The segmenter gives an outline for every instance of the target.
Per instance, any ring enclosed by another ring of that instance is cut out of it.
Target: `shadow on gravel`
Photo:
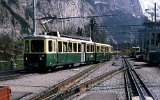
[[[148,64],[147,63],[145,64],[134,65],[135,69],[148,68],[156,68],[154,67],[160,68],[160,67],[156,66],[158,65],[154,65]]]
[[[76,68],[81,68],[92,64],[82,64],[84,65],[80,64],[82,65],[70,66],[59,66],[53,70],[47,71],[33,72],[31,73],[36,73],[43,74],[52,73],[65,70],[76,69],[74,68],[78,69]]]

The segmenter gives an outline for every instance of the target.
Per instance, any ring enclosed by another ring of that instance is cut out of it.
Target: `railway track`
[[[85,87],[88,87],[88,89],[92,86],[94,86],[100,82],[102,82],[102,80],[101,80],[102,78],[97,78],[96,76],[93,80],[92,78],[92,83],[91,80],[84,83],[81,83],[80,85],[80,81],[86,78],[89,78],[87,77],[93,74],[91,73],[95,73],[94,72],[99,70],[101,67],[107,63],[109,62],[107,62],[103,63],[105,62],[97,64],[96,64],[89,68],[83,71],[72,77],[57,84],[46,89],[40,93],[29,98],[31,100],[48,99],[46,100],[50,99],[59,98],[59,95],[65,95],[65,96],[60,96],[60,98],[66,98],[66,94],[67,95],[69,95],[65,92],[68,91],[72,91],[70,92],[69,92],[70,96],[68,97],[73,96],[70,94],[72,94],[71,92],[73,92],[76,86],[79,86],[83,84],[87,84],[89,85]],[[105,78],[105,77],[103,74],[103,78],[104,80]],[[75,91],[74,94],[76,93]],[[105,69],[105,66],[104,67]]]
[[[12,71],[8,71],[0,72],[0,81],[11,80],[11,79],[15,79],[25,74],[22,70],[10,70]]]
[[[59,94],[64,92],[70,89],[76,87],[74,86],[79,86],[82,82],[79,81],[83,80],[88,81],[89,78],[89,80],[96,77],[97,76],[101,74],[112,69],[115,69],[114,66],[112,68],[112,62],[108,62],[104,63],[101,63],[93,65],[88,66],[84,68],[84,71],[82,69],[78,71],[76,70],[72,70],[66,71],[72,73],[77,77],[72,77],[73,75],[72,75],[69,77],[67,76],[71,75],[66,73],[66,77],[65,75],[64,79],[60,77],[60,80],[63,82],[59,83],[58,84],[59,81],[56,82],[57,78],[54,78],[53,79],[54,75],[57,75],[54,77],[58,77],[57,74],[48,73],[46,74],[38,74],[34,75],[31,77],[27,75],[27,77],[21,78],[17,80],[15,79],[16,80],[6,81],[5,81],[0,84],[6,84],[11,85],[13,92],[12,99],[14,98],[23,99],[27,99],[35,100],[44,99],[51,96],[52,95],[59,95]],[[26,88],[27,92],[26,90],[22,95],[20,92],[17,91],[24,91],[20,89],[22,88],[23,89]],[[50,75],[51,77],[49,81],[51,83],[45,83]],[[36,80],[40,79],[42,80],[41,81],[36,81]],[[79,74],[81,74],[80,78],[78,75]],[[38,82],[38,83],[37,85],[35,82]],[[76,72],[78,72],[78,74],[75,73]],[[47,78],[44,77],[47,76],[48,76]],[[42,82],[42,83],[39,84],[39,83],[40,82]],[[42,84],[44,82],[45,85]],[[17,90],[17,86],[19,87]],[[85,70],[86,68],[88,71]],[[43,80],[42,79],[46,79],[45,80]],[[39,77],[42,76],[41,78]],[[63,80],[66,79],[68,80]],[[23,87],[21,86],[24,86],[24,88]],[[59,75],[61,75],[60,73]],[[64,75],[61,76],[64,76],[65,74]],[[52,74],[53,76],[51,76]],[[33,82],[32,80],[33,78]],[[25,80],[25,84],[24,82]],[[14,85],[13,83],[14,81]],[[106,64],[107,63],[109,64]],[[110,68],[111,66],[111,69]],[[28,82],[30,83],[27,83]],[[33,84],[35,85],[32,85]]]
[[[125,84],[126,98],[128,100],[138,100],[136,99],[141,100],[147,100],[147,99],[151,100],[155,100],[155,98],[148,88],[145,84],[140,77],[131,66],[129,62],[128,62],[126,58],[123,58],[123,63],[122,61],[123,67],[127,69],[124,73]]]
[[[109,79],[115,75],[116,75],[122,71],[123,69],[124,68],[120,68],[113,70],[105,73],[99,76],[95,77],[95,78],[83,83],[79,85],[73,86],[75,87],[70,88],[63,92],[53,95],[51,95],[51,96],[44,99],[45,100],[60,100],[67,99],[65,98],[71,99],[77,96],[78,96],[91,88],[103,82],[108,79]]]
[[[37,100],[46,98],[52,95],[60,93],[65,91],[69,89],[68,88],[75,86],[77,84],[83,79],[92,73],[99,68],[107,63],[108,62],[105,62],[101,63],[92,65],[92,67],[90,67],[87,69],[79,73],[72,77],[57,84],[45,90],[38,94],[33,96],[30,98],[28,99],[33,100]]]

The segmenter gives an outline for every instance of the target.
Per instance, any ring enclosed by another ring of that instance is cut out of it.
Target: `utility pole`
[[[93,41],[97,40],[96,39],[95,34],[96,36],[95,31],[97,31],[97,23],[95,19],[96,18],[92,18],[90,21],[90,36]]]
[[[157,14],[156,16],[156,3],[154,4],[155,8],[154,11],[155,9],[154,13],[155,15],[154,19],[155,17],[155,21],[156,23],[156,18]]]
[[[37,25],[36,16],[36,0],[33,0],[33,34],[36,35],[36,30],[37,32],[36,25],[37,27],[36,23]]]

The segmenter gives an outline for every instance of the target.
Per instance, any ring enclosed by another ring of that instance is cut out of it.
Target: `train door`
[[[85,57],[86,45],[87,44],[83,43],[81,45],[81,62],[85,62]]]

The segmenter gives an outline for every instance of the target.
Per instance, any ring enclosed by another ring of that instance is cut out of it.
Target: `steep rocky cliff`
[[[96,18],[96,20],[99,26],[115,25],[134,24],[138,24],[142,15],[141,7],[139,1],[140,0],[35,0],[37,1],[36,6],[36,19],[38,19],[44,17],[55,16],[61,18],[68,17],[83,16],[104,15],[113,14],[118,16],[102,17]],[[6,33],[13,34],[18,37],[21,34],[32,34],[33,28],[32,29],[33,22],[32,24],[33,18],[33,5],[32,0],[1,0],[0,9],[1,10],[0,15],[0,32],[1,34]],[[85,25],[89,24],[90,20],[90,18],[76,18],[78,19],[60,20],[53,20],[48,23],[48,28],[51,30],[56,30],[60,31],[68,29],[75,31],[78,27],[84,28]],[[42,29],[42,22],[41,20],[37,20],[37,33],[38,33],[45,30]]]

